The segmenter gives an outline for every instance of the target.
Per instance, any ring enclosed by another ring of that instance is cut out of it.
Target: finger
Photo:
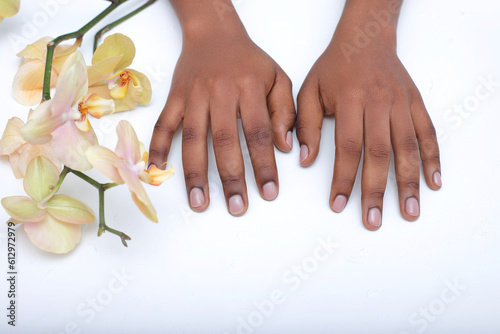
[[[412,109],[412,118],[417,138],[420,151],[420,155],[422,162],[425,179],[427,184],[431,189],[436,190],[440,189],[442,185],[441,176],[441,169],[439,148],[435,129],[424,105],[420,97],[418,102],[413,104]]]
[[[289,152],[293,147],[293,138],[292,134],[296,116],[292,90],[292,83],[288,77],[281,68],[278,68],[274,85],[267,99],[268,108],[271,115],[271,119],[274,143],[278,149],[284,152]]]
[[[271,125],[269,114],[265,100],[263,91],[256,90],[248,91],[242,95],[240,102],[241,115],[242,125],[250,155],[257,185],[260,193],[263,198],[267,200],[272,200],[276,198],[278,194],[278,177],[275,159]]]
[[[297,102],[297,122],[296,126],[298,139],[300,146],[300,162],[302,166],[309,166],[313,163],[317,156],[319,151],[319,145],[321,137],[321,131],[324,111],[320,101],[320,98],[317,84],[312,82],[306,79],[298,95]]]
[[[244,165],[239,140],[238,133],[236,109],[237,101],[227,97],[227,93],[221,91],[213,97],[210,103],[210,117],[212,132],[214,149],[218,170],[222,183],[228,209],[232,215],[237,216],[244,214],[248,206],[248,202],[244,171]]]
[[[395,160],[395,165],[396,179],[398,187],[398,193],[401,213],[406,220],[413,221],[417,219],[420,213],[419,204],[419,173],[420,161],[418,153],[418,146],[415,132],[412,120],[407,106],[402,105],[393,107],[393,111],[398,113],[397,117],[391,117],[390,125],[391,131],[391,139]]]
[[[171,91],[164,108],[157,121],[155,126],[150,144],[149,155],[149,165],[153,164],[162,169],[165,168],[165,164],[170,150],[172,139],[182,120],[184,112],[185,104],[184,96],[175,91]]]
[[[188,99],[183,125],[182,140],[182,159],[188,200],[192,209],[199,212],[204,210],[209,206],[208,169],[207,142],[207,138],[209,122],[208,98],[200,94],[192,94]]]
[[[385,191],[390,160],[390,139],[389,110],[384,106],[373,106],[366,110],[364,116],[364,157],[362,175],[362,202],[363,222],[366,228],[370,230],[376,230],[381,227],[382,219],[383,198]]]
[[[363,137],[363,111],[361,107],[348,106],[344,106],[342,112],[335,112],[335,155],[334,170],[331,188],[330,201],[330,206],[334,212],[341,212],[344,208],[350,196],[356,177],[358,167],[362,153]]]

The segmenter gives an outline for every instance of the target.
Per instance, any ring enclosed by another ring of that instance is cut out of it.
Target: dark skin
[[[441,187],[439,151],[434,128],[418,90],[396,54],[396,26],[402,1],[388,0],[347,0],[343,14],[329,46],[314,65],[304,82],[297,99],[297,135],[300,145],[300,164],[305,167],[313,163],[318,154],[323,115],[334,115],[336,151],[330,203],[330,207],[336,212],[342,211],[350,196],[364,147],[362,181],[362,201],[363,223],[371,231],[381,227],[383,201],[390,159],[391,146],[394,153],[401,214],[408,220],[416,220],[419,215],[419,174],[421,158],[426,181],[429,187],[436,190]],[[259,191],[264,199],[271,200],[277,196],[279,187],[273,144],[281,151],[288,152],[292,149],[291,133],[296,120],[290,79],[270,57],[251,41],[229,0],[170,0],[182,25],[184,41],[182,53],[177,64],[168,100],[155,128],[150,147],[150,163],[160,166],[166,162],[174,132],[183,124],[183,163],[188,199],[193,210],[204,211],[209,203],[207,171],[207,137],[209,126],[212,131],[215,155],[229,212],[237,217],[245,213],[248,203],[243,163],[237,128],[237,117],[241,119]],[[368,39],[361,43],[356,43],[356,31],[370,27]],[[371,12],[382,13],[381,22]]]

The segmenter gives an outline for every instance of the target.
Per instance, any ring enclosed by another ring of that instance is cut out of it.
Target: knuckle
[[[241,181],[243,176],[234,174],[229,174],[227,175],[221,175],[221,181],[224,188],[231,188],[237,186]]]
[[[200,179],[201,175],[199,172],[193,171],[185,171],[184,174],[185,180],[186,182],[190,182],[195,181]]]
[[[385,193],[385,189],[373,189],[368,192],[368,197],[378,199],[383,199]]]
[[[270,176],[275,174],[275,170],[272,165],[268,164],[261,164],[261,165],[254,167],[255,171],[256,174],[262,176]]]
[[[164,121],[160,118],[156,123],[154,127],[154,132],[167,134],[167,136],[171,138],[175,133],[175,129],[169,125]]]
[[[227,129],[220,129],[215,132],[213,136],[213,140],[214,146],[215,148],[224,149],[232,149],[235,145],[237,141],[236,138],[235,134],[231,131]]]
[[[337,145],[337,150],[342,154],[343,154],[356,157],[360,156],[362,151],[362,143],[356,140],[347,138],[348,139],[339,140],[338,144]]]
[[[160,151],[160,150],[154,148],[150,148],[149,152],[149,156],[150,160],[151,160],[158,157],[162,157],[164,153],[164,151]]]
[[[247,143],[249,147],[254,148],[260,149],[268,146],[272,144],[272,134],[270,129],[266,127],[256,127],[251,129],[246,133],[246,137]]]
[[[422,157],[422,163],[425,164],[436,164],[436,165],[440,164],[440,158],[439,153],[435,153],[437,154],[426,155]]]
[[[246,91],[253,90],[260,85],[260,81],[258,76],[255,74],[248,73],[243,75],[242,75],[238,81],[238,86],[242,91]]]
[[[420,187],[419,186],[419,182],[418,180],[410,179],[403,179],[398,182],[398,187],[408,188],[409,189],[416,190],[418,191]]]
[[[400,145],[403,151],[411,153],[417,152],[418,150],[418,146],[416,138],[413,136],[405,136],[401,142],[400,140]]]
[[[187,127],[183,129],[182,134],[182,139],[183,143],[188,145],[191,144],[197,140],[198,136],[197,130],[191,127]]]
[[[369,146],[368,151],[369,157],[374,159],[381,160],[389,160],[390,158],[390,149],[389,145],[383,144],[377,144]]]

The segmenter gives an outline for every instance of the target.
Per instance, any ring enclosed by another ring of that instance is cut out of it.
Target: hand
[[[203,25],[198,22],[195,26],[185,27],[183,49],[176,66],[168,99],[155,127],[150,147],[150,164],[163,165],[167,159],[173,136],[182,122],[182,157],[187,194],[191,208],[196,211],[204,211],[209,204],[209,193],[207,173],[207,136],[210,125],[212,133],[215,156],[229,212],[236,217],[244,214],[248,206],[248,201],[243,161],[238,134],[237,118],[241,118],[242,125],[249,151],[258,188],[262,197],[267,200],[273,200],[278,194],[279,184],[273,142],[281,151],[288,152],[292,149],[292,131],[295,120],[295,111],[290,80],[280,67],[264,52],[251,41],[238,19],[231,28],[220,26],[217,16],[210,24]]]
[[[394,155],[401,215],[407,220],[414,221],[419,217],[419,150],[427,185],[435,191],[441,187],[439,151],[434,128],[418,90],[396,54],[395,19],[384,27],[380,24],[379,35],[368,37],[369,43],[357,48],[355,40],[356,34],[372,21],[376,22],[372,15],[368,16],[371,8],[360,8],[358,4],[367,5],[362,1],[349,1],[332,40],[327,49],[314,65],[304,82],[298,96],[297,136],[301,146],[300,161],[303,166],[311,165],[318,154],[323,115],[335,115],[335,154],[334,173],[331,187],[330,206],[334,212],[341,212],[349,199],[364,146],[362,176],[362,217],[365,227],[370,230],[376,230],[381,226],[383,201],[392,147]],[[372,1],[379,5],[385,1]]]

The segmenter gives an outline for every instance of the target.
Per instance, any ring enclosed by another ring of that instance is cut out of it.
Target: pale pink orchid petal
[[[95,169],[107,177],[114,182],[118,184],[123,184],[124,182],[117,169],[118,168],[114,165],[120,160],[115,153],[107,148],[100,146],[93,146],[88,148],[86,152],[86,156],[88,160]]]
[[[120,60],[117,64],[114,72],[117,72],[129,66],[132,62],[135,56],[135,48],[134,44],[130,38],[120,33],[116,33],[105,38],[102,44],[98,47],[94,53],[92,60],[92,64],[96,64],[108,58],[122,56]]]
[[[72,224],[84,224],[92,222],[95,220],[95,215],[93,211],[89,206],[82,202],[71,197],[64,195],[55,195],[45,204],[46,212],[51,215],[56,219],[62,222]]]
[[[53,38],[48,36],[46,36],[29,45],[24,49],[17,54],[18,57],[22,57],[26,59],[36,59],[45,60],[46,56],[47,50],[46,48],[48,43],[53,40]]]
[[[20,146],[26,143],[26,142],[22,137],[20,133],[22,127],[25,125],[23,121],[17,117],[10,118],[8,121],[2,137],[0,141],[0,155],[11,155],[14,151],[18,150]]]
[[[154,222],[158,222],[156,211],[145,190],[142,185],[136,172],[132,170],[131,166],[126,163],[122,161],[116,163],[118,171],[130,190],[133,201],[143,214],[150,220]]]
[[[0,143],[0,155],[6,155],[9,157],[9,161],[16,178],[23,178],[27,167],[30,161],[38,156],[45,156],[59,167],[60,164],[53,151],[50,145],[34,145],[27,143],[21,135],[21,129],[24,125],[23,121],[16,117],[9,120]]]
[[[14,77],[13,84],[13,95],[16,100],[23,105],[32,106],[41,102],[42,98],[42,93],[45,65],[45,61],[43,60],[34,59],[29,61],[23,62],[20,66]],[[52,73],[51,80],[51,87],[55,86],[58,79],[57,73]]]
[[[28,197],[22,196],[15,196],[11,197],[2,198],[1,203],[8,214],[12,216],[13,218],[24,222],[28,221],[33,222],[38,222],[42,221],[45,217],[45,211],[39,208],[36,202],[32,199]]]
[[[28,143],[41,145],[49,143],[53,139],[52,132],[60,127],[67,122],[67,117],[63,114],[54,115],[52,111],[53,105],[53,100],[49,100],[41,103],[36,109],[31,112],[28,118],[28,122],[26,124],[21,130],[21,135]]]
[[[28,166],[23,184],[27,194],[37,202],[39,202],[50,194],[51,194],[52,190],[57,183],[59,178],[59,169],[51,161],[44,157],[40,156],[31,161]]]
[[[40,222],[24,222],[24,229],[32,243],[43,251],[59,254],[69,253],[79,242],[81,238],[81,226],[76,224],[68,224],[57,220],[49,214],[47,214],[44,220]]]
[[[97,138],[92,127],[90,127],[88,131],[84,132],[80,131],[75,124],[75,122],[68,122],[57,129],[52,133],[53,139],[51,144],[55,151],[59,160],[65,165],[73,169],[84,171],[91,169],[92,165],[88,161],[85,155],[85,151],[92,146],[97,145]]]
[[[82,106],[86,109],[88,113],[94,117],[99,119],[104,115],[112,114],[115,110],[115,105],[113,99],[109,99],[101,98],[98,94],[94,94],[91,95],[84,101]]]
[[[84,58],[81,53],[77,51],[70,55],[65,62],[61,71],[56,87],[56,92],[52,100],[53,105],[52,106],[53,115],[57,115],[70,110],[72,106],[76,105],[86,94],[88,90],[88,84],[87,69]]]
[[[115,151],[118,157],[128,162],[133,165],[140,161],[142,157],[141,154],[140,143],[138,140],[136,133],[131,124],[127,121],[121,120],[117,127],[118,142]]]

